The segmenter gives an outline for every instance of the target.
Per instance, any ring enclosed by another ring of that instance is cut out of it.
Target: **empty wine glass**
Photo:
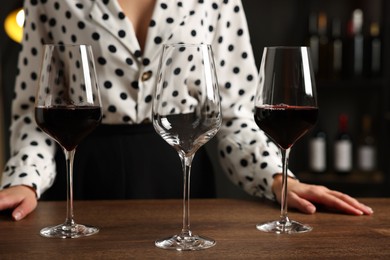
[[[190,174],[192,161],[197,150],[214,136],[221,126],[221,116],[220,99],[211,45],[202,44],[169,44],[163,46],[163,51],[161,57],[158,74],[158,79],[153,100],[153,125],[158,134],[177,151],[181,160],[184,175],[183,200],[183,226],[180,234],[155,241],[157,247],[165,249],[188,250],[196,250],[208,248],[215,245],[215,240],[193,234],[190,229]]]
[[[287,181],[288,161],[290,150],[296,141],[308,132],[315,124],[317,120],[318,112],[315,84],[308,47],[268,47],[264,49],[259,74],[259,83],[255,99],[255,120],[259,127],[280,147],[282,155],[283,169],[281,203],[281,214],[279,220],[258,224],[257,229],[267,232],[282,233],[298,233],[310,231],[311,227],[289,219],[287,212]]]
[[[102,110],[94,63],[92,50],[90,46],[84,45],[59,45],[49,44],[44,46],[44,52],[35,104],[35,118],[38,125],[42,130],[58,142],[65,154],[67,173],[67,208],[66,219],[64,223],[56,226],[43,228],[39,233],[45,237],[68,238],[74,238],[86,236],[97,233],[100,230],[96,227],[85,225],[75,223],[73,209],[73,161],[77,145],[91,132],[100,124],[102,117]]]

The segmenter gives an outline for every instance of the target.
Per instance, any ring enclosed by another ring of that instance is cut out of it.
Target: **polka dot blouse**
[[[278,149],[255,124],[252,111],[257,77],[257,72],[252,51],[243,7],[240,0],[157,0],[149,26],[145,48],[141,50],[131,23],[125,15],[116,0],[80,0],[68,1],[26,0],[25,5],[26,19],[22,49],[19,58],[19,64],[14,97],[12,106],[11,143],[11,159],[7,162],[2,178],[1,188],[17,185],[26,185],[34,188],[39,196],[52,185],[56,174],[54,157],[56,144],[37,127],[33,116],[35,92],[42,52],[42,43],[89,44],[93,46],[98,78],[101,89],[104,116],[103,124],[138,124],[151,120],[151,104],[153,89],[156,82],[156,72],[163,43],[212,43],[222,101],[223,125],[217,135],[219,156],[222,167],[232,181],[250,194],[274,199],[271,189],[274,174],[281,172],[281,162]]]

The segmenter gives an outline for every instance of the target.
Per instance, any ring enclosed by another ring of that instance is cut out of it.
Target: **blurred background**
[[[390,76],[390,54],[388,44],[390,37],[390,18],[385,16],[390,12],[390,1],[380,0],[275,0],[271,1],[261,0],[242,0],[247,17],[256,62],[259,67],[264,46],[293,45],[311,46],[313,66],[316,74],[317,89],[319,98],[320,116],[317,126],[294,146],[290,158],[290,169],[303,181],[327,186],[360,197],[369,197],[390,196],[390,165],[388,161],[390,106],[389,80]],[[0,135],[0,168],[9,157],[9,141],[10,106],[13,95],[14,81],[17,70],[17,57],[20,49],[16,10],[22,8],[23,0],[3,1],[0,11]],[[230,183],[223,173],[217,175],[218,191],[219,197],[249,197],[245,193]],[[215,141],[208,145],[215,162]],[[216,162],[216,170],[221,171]]]

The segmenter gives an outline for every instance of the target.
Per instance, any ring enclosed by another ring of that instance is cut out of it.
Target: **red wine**
[[[258,126],[276,143],[283,149],[288,149],[301,137],[309,130],[313,127],[316,122],[318,113],[318,107],[301,106],[275,105],[275,106],[256,107],[255,112],[255,120]]]
[[[49,107],[39,107],[35,108],[35,118],[38,125],[41,129],[55,139],[64,148],[69,151],[75,149],[82,139],[86,137],[89,133],[93,131],[97,125],[101,122],[102,116],[101,108],[97,106],[81,106],[72,108],[63,106],[53,106]]]

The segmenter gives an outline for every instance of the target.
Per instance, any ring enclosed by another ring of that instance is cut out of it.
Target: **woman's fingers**
[[[316,207],[309,201],[300,197],[295,193],[293,192],[289,192],[288,197],[288,203],[289,207],[294,208],[304,213],[308,214],[312,214],[316,212]]]
[[[305,213],[311,214],[316,211],[314,204],[318,204],[323,206],[328,209],[339,211],[347,214],[356,215],[369,215],[373,213],[373,210],[369,207],[361,203],[356,199],[346,194],[342,193],[338,191],[331,190],[323,186],[314,185],[306,184],[295,181],[291,181],[291,185],[289,185],[288,190],[288,205],[293,208],[295,208]],[[278,195],[278,200],[280,203],[280,198]]]
[[[14,220],[18,221],[24,218],[25,217],[35,209],[37,205],[37,200],[35,199],[27,198],[23,200],[22,201],[17,207],[16,207],[12,213],[12,216]]]
[[[30,213],[36,208],[37,204],[37,200],[36,195],[34,190],[28,187],[24,186],[17,186],[11,187],[0,191],[0,210],[12,209],[12,215],[13,219],[17,221],[22,219]]]
[[[330,189],[330,193],[334,196],[345,202],[355,208],[360,210],[364,214],[368,215],[373,214],[373,212],[372,208],[359,202],[358,200],[348,195],[337,191],[331,190]]]

